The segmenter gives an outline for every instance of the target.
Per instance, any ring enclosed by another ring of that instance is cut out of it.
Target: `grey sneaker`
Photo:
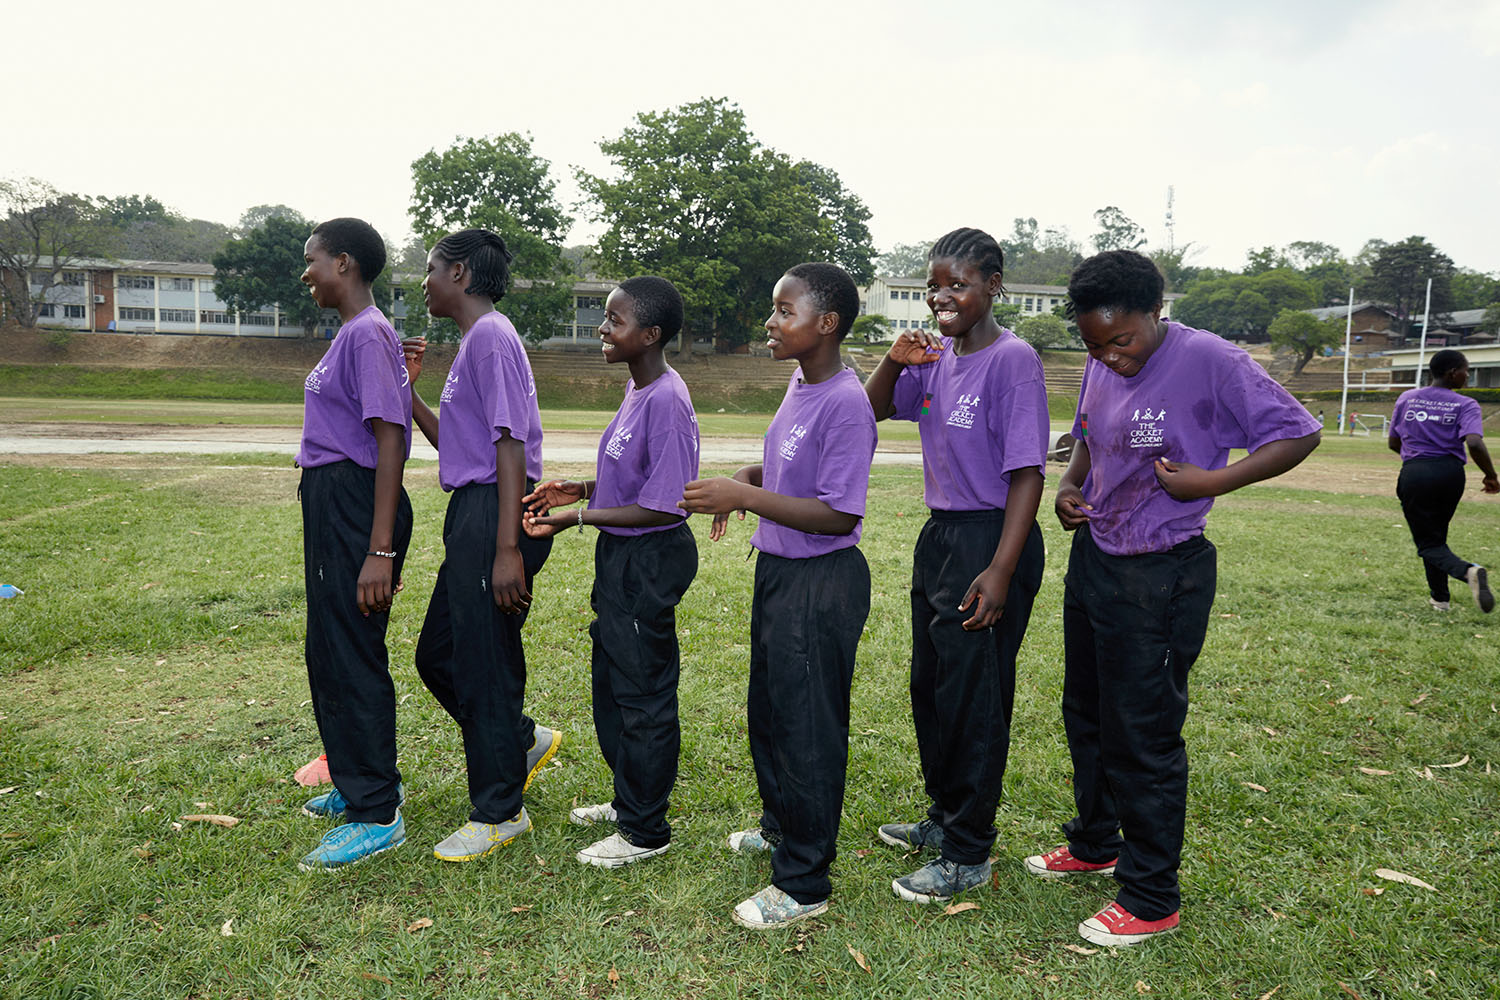
[[[777,839],[768,835],[761,827],[731,833],[727,839],[727,844],[730,850],[744,854],[769,852],[775,849]]]
[[[670,844],[665,844],[655,847],[643,847],[633,844],[616,832],[577,853],[576,857],[579,862],[605,868],[614,868],[663,854],[669,849]]]
[[[618,819],[616,811],[611,802],[575,807],[569,812],[569,821],[575,825],[586,826],[606,822],[614,822]]]
[[[531,829],[531,822],[523,806],[515,818],[504,823],[494,824],[470,821],[434,847],[434,856],[440,860],[452,862],[466,862],[479,859],[508,844]]]
[[[523,785],[523,792],[527,790],[539,772],[555,754],[562,742],[562,734],[558,731],[549,729],[540,725],[536,725],[533,732],[533,743],[526,756],[527,775]]]
[[[1491,612],[1495,605],[1495,600],[1487,581],[1487,572],[1485,568],[1476,564],[1471,564],[1466,573],[1466,578],[1477,605],[1485,613]]]
[[[943,828],[928,817],[916,823],[891,823],[880,826],[877,832],[880,839],[888,845],[910,850],[920,850],[926,848],[941,852],[943,841]]]
[[[1429,603],[1431,608],[1436,611],[1442,612],[1446,612],[1451,609],[1451,605],[1449,601],[1439,601],[1435,598],[1429,597]]]
[[[736,924],[753,929],[766,929],[791,923],[822,914],[828,909],[828,899],[813,903],[801,905],[773,884],[737,905],[731,915]]]
[[[946,901],[957,893],[982,885],[990,879],[991,867],[988,860],[978,865],[962,865],[944,858],[938,858],[909,875],[892,881],[893,890],[898,897],[909,902],[926,903]]]

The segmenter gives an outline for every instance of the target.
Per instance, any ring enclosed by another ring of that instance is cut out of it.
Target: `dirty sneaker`
[[[924,904],[949,900],[957,893],[983,884],[990,879],[991,867],[988,859],[979,865],[963,865],[944,858],[937,858],[911,874],[893,881],[892,886],[896,895],[903,900]]]
[[[916,850],[927,849],[941,851],[944,836],[942,826],[928,817],[916,823],[891,823],[880,826],[877,831],[879,838],[886,844],[900,848]]]
[[[727,839],[727,844],[730,850],[743,854],[771,852],[776,847],[776,840],[760,828],[754,828],[731,833]]]
[[[618,819],[616,811],[610,802],[572,808],[569,814],[569,821],[575,825],[586,826],[604,822],[614,822]]]
[[[616,832],[578,852],[576,858],[579,862],[605,868],[614,868],[663,854],[669,849],[670,844],[663,844],[656,847],[644,847],[633,844]]]
[[[433,855],[440,860],[452,862],[466,862],[479,859],[508,844],[524,833],[531,829],[531,822],[524,808],[512,820],[498,824],[470,821],[434,847]]]
[[[806,904],[799,903],[775,886],[771,885],[737,905],[732,914],[733,921],[741,926],[753,929],[766,929],[785,925],[825,913],[828,907],[828,899]]]
[[[1472,563],[1466,573],[1466,578],[1477,605],[1485,613],[1491,612],[1495,605],[1494,597],[1488,585],[1486,568]]]

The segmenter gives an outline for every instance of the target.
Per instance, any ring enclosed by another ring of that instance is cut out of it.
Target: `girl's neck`
[[[663,352],[659,350],[649,350],[640,356],[629,361],[627,365],[634,386],[639,389],[651,384],[669,369]]]
[[[839,351],[835,350],[831,352],[821,352],[799,360],[803,384],[818,384],[824,382],[838,374],[844,368]]]
[[[953,337],[953,349],[955,356],[971,355],[986,348],[999,339],[1001,328],[991,314],[964,333]]]
[[[495,311],[495,304],[489,299],[473,295],[465,295],[451,318],[456,322],[462,335],[466,335],[475,323],[485,315]]]
[[[363,285],[357,285],[340,302],[337,308],[342,322],[346,323],[375,304],[371,287]]]

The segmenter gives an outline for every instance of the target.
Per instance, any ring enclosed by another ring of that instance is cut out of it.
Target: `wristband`
[[[583,534],[584,524],[584,508],[580,507],[577,512],[577,523],[579,532]]]
[[[375,556],[392,559],[396,558],[397,554],[395,551],[390,551],[370,550],[366,552],[366,556]]]

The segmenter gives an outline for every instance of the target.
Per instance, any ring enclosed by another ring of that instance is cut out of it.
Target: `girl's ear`
[[[818,331],[820,335],[836,335],[840,321],[840,315],[836,312],[827,312],[819,315],[818,320]]]
[[[653,326],[643,330],[643,343],[648,347],[653,345],[661,339],[662,333],[660,326]]]
[[[992,297],[999,297],[1003,291],[1003,279],[1001,273],[995,272],[989,276],[986,285],[987,293]]]
[[[350,255],[346,252],[342,252],[337,255],[335,259],[339,273],[347,273],[350,269],[352,262]]]

